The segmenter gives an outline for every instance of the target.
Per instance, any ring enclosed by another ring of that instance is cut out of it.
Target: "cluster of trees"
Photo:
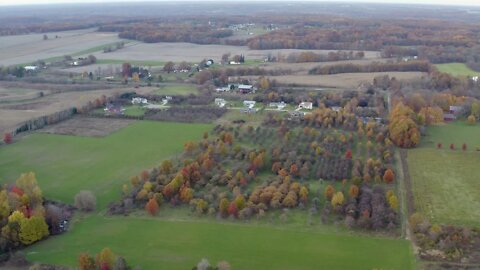
[[[148,43],[167,42],[187,42],[201,44],[209,44],[220,43],[221,39],[232,35],[233,31],[229,29],[219,28],[213,27],[207,24],[190,24],[186,23],[178,24],[163,24],[159,25],[155,23],[146,23],[120,24],[114,24],[104,25],[99,28],[99,31],[110,32],[119,32],[119,37],[121,38],[137,40]]]
[[[80,270],[130,270],[133,268],[128,265],[125,259],[121,256],[117,255],[109,248],[103,248],[100,252],[93,256],[87,253],[83,253],[79,255],[78,260],[78,266]],[[139,269],[137,266],[135,269]]]
[[[416,57],[423,60],[427,60],[432,63],[438,64],[439,63],[450,63],[455,62],[466,63],[471,68],[478,71],[480,70],[480,59],[478,56],[480,52],[480,46],[477,45],[472,47],[468,46],[424,46],[412,47],[390,46],[384,47],[381,52],[382,56],[387,58],[394,57],[405,57],[409,58]]]
[[[224,108],[220,108],[208,106],[199,106],[191,107],[193,106],[183,107],[175,106],[165,110],[147,110],[145,115],[145,119],[163,121],[186,122],[195,122],[208,123],[213,121],[223,116],[228,110]]]
[[[292,70],[288,69],[265,69],[258,67],[240,67],[234,68],[212,69],[205,69],[199,72],[195,76],[196,82],[199,84],[203,84],[208,81],[213,80],[214,84],[220,86],[226,85],[229,81],[228,80],[229,77],[238,76],[272,76],[287,75],[292,73]]]
[[[402,61],[404,62],[390,63],[386,63],[374,62],[367,65],[351,64],[343,64],[322,66],[316,67],[310,70],[308,74],[325,75],[343,73],[361,73],[384,72],[391,72],[395,71],[400,72],[414,71],[421,72],[429,72],[431,68],[430,64],[425,61]]]
[[[283,62],[292,63],[315,62],[328,62],[332,61],[353,60],[359,60],[365,58],[365,53],[362,51],[355,52],[353,51],[340,51],[324,53],[317,53],[310,51],[306,51],[298,53],[291,53],[286,56],[281,55],[273,56],[269,56],[267,59],[271,62]]]
[[[0,253],[5,253],[16,249],[20,247],[30,245],[46,237],[50,234],[49,225],[51,230],[56,231],[55,228],[61,218],[62,213],[57,210],[54,206],[44,207],[44,204],[42,192],[37,183],[34,173],[27,173],[22,175],[12,184],[0,188],[0,224],[1,228],[0,241]],[[46,224],[48,219],[50,224]]]
[[[398,102],[395,106],[391,112],[390,117],[390,122],[388,127],[390,135],[390,138],[394,144],[400,147],[405,148],[413,148],[420,142],[421,136],[416,120],[416,116],[414,112],[409,107],[404,105],[402,102]]]
[[[431,224],[430,221],[419,213],[415,213],[409,217],[409,226],[414,236],[414,240],[420,248],[420,256],[425,259],[443,260],[467,263],[478,263],[478,258],[476,259],[473,255],[478,249],[480,242],[480,231],[478,228],[458,227],[435,224]],[[430,252],[434,250],[436,252]]]
[[[347,193],[346,185],[342,185],[342,190],[336,191],[332,185],[328,185],[325,190],[325,197],[327,201],[322,211],[321,215],[322,221],[329,222],[329,215],[335,214],[344,218],[344,222],[347,227],[378,230],[385,229],[393,230],[398,227],[399,222],[398,211],[398,199],[391,189],[386,192],[383,187],[378,185],[373,188],[366,185],[360,186],[353,184],[349,186]],[[317,212],[315,203],[312,207],[312,212]]]
[[[118,42],[113,45],[107,46],[103,48],[103,52],[106,53],[113,52],[121,49],[124,48],[125,44],[125,42],[121,41],[123,42]]]

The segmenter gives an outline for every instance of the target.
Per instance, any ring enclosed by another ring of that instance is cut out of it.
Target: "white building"
[[[313,109],[313,103],[311,102],[301,102],[298,107],[302,109],[306,109],[310,110]]]
[[[148,104],[148,100],[146,98],[142,98],[136,97],[137,98],[132,98],[132,99],[131,103],[135,105],[136,104],[142,104],[140,105]]]
[[[227,103],[224,99],[220,98],[216,98],[215,100],[215,104],[219,107],[221,108],[225,107],[225,106]]]
[[[248,108],[251,109],[255,106],[256,102],[257,101],[253,101],[245,100],[244,102],[243,100],[243,105]]]
[[[282,101],[283,102],[273,102],[269,103],[269,107],[275,107],[279,110],[283,110],[286,106],[287,105],[286,103]]]
[[[218,87],[220,88],[216,88],[216,92],[228,92],[230,91],[230,87]]]
[[[36,66],[26,66],[23,68],[27,71],[35,71],[39,68]]]

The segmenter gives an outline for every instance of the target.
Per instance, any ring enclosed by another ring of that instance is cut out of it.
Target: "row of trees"
[[[424,72],[429,72],[431,68],[429,63],[425,61],[407,61],[405,62],[391,63],[386,63],[374,62],[366,65],[352,64],[343,64],[322,66],[316,67],[310,70],[308,74],[325,75],[343,73],[361,73],[384,72],[405,72],[409,71]]]
[[[353,60],[359,60],[365,58],[365,53],[362,51],[355,52],[353,51],[340,51],[324,53],[316,53],[312,51],[306,51],[298,53],[291,53],[286,56],[279,54],[276,56],[269,56],[268,59],[269,62],[283,62],[292,63],[315,62],[328,62],[332,61]]]
[[[182,23],[184,24],[161,24],[160,26],[155,23],[137,23],[133,24],[114,24],[104,25],[99,28],[99,31],[114,32],[119,32],[119,37],[121,38],[138,40],[149,43],[166,42],[188,42],[202,44],[208,44],[219,43],[221,38],[230,37],[233,33],[233,31],[229,29],[218,28],[207,25]]]
[[[111,248],[103,248],[100,252],[93,256],[87,253],[83,253],[79,255],[78,260],[78,266],[80,270],[130,270],[133,268],[129,266],[124,258],[112,252]],[[134,269],[140,269],[138,266]]]

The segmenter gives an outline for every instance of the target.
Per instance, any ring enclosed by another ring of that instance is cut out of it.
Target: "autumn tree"
[[[388,127],[390,134],[390,139],[398,146],[404,148],[412,148],[416,146],[420,141],[420,133],[418,129],[417,125],[414,120],[415,118],[415,114],[410,108],[399,102],[392,111],[390,115],[390,123]]]
[[[300,201],[305,204],[307,203],[308,199],[308,189],[304,186],[302,186],[299,192]]]
[[[3,140],[5,144],[11,144],[13,141],[13,137],[11,133],[5,133],[4,136]]]
[[[394,195],[392,195],[387,198],[388,200],[389,205],[391,209],[396,210],[398,207],[398,198]]]
[[[350,198],[354,199],[358,197],[359,193],[359,189],[357,185],[351,185],[349,189],[349,194]]]
[[[235,202],[231,202],[228,208],[228,214],[235,217],[238,215],[238,209]]]
[[[152,199],[151,197],[145,206],[146,211],[148,211],[153,217],[158,212],[159,208],[159,206],[157,202],[153,197]]]
[[[86,253],[81,253],[78,259],[79,269],[80,270],[96,270],[96,265],[95,261],[93,257]]]
[[[20,227],[19,238],[21,242],[25,245],[29,245],[42,239],[49,235],[48,226],[43,217],[33,216],[30,218],[25,218],[20,221]]]
[[[172,72],[173,70],[174,72],[174,63],[170,61],[166,63],[165,64],[163,68],[163,72],[164,71],[168,73]]]
[[[389,184],[394,181],[395,176],[393,170],[389,169],[387,169],[384,174],[383,177],[384,183],[385,181],[388,185]]]
[[[334,207],[338,205],[342,205],[344,202],[344,197],[343,193],[339,191],[340,192],[335,193],[332,198],[331,201],[332,206]]]
[[[96,259],[96,264],[101,267],[102,270],[105,269],[112,269],[115,259],[115,255],[110,248],[103,248],[100,253],[97,254]]]
[[[326,196],[327,200],[331,200],[335,192],[335,190],[333,186],[332,185],[328,185],[325,190],[325,198]]]
[[[227,216],[229,211],[229,206],[230,204],[227,198],[222,198],[219,203],[219,210],[222,216]]]
[[[467,123],[471,125],[474,125],[476,122],[476,117],[473,115],[469,115],[467,119]]]

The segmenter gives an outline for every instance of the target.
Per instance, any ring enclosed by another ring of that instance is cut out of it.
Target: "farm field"
[[[171,84],[173,85],[169,85],[161,87],[157,90],[154,91],[155,94],[160,95],[181,95],[198,94],[198,91],[195,85],[189,84]]]
[[[377,73],[346,73],[330,75],[293,75],[271,76],[266,76],[272,80],[274,79],[278,82],[284,84],[292,84],[306,86],[326,87],[337,88],[356,88],[362,83],[372,82],[376,76],[389,75],[390,77],[394,77],[399,80],[407,80],[417,78],[419,78],[425,74],[418,72],[379,72]],[[243,78],[257,79],[259,76],[246,76]]]
[[[146,87],[137,89],[129,88],[121,88],[100,90],[82,91],[73,91],[67,92],[44,96],[44,97],[13,104],[0,104],[0,132],[2,134],[13,129],[21,123],[36,117],[47,115],[66,109],[78,106],[82,106],[91,101],[93,101],[103,95],[110,96],[116,93],[122,93],[132,91],[143,94],[149,93],[155,89]]]
[[[450,63],[446,64],[439,64],[435,65],[441,73],[442,72],[448,73],[454,76],[480,76],[480,72],[475,71],[471,69],[463,63]]]
[[[223,260],[229,261],[233,269],[306,269],[359,269],[360,264],[362,269],[413,269],[413,259],[408,241],[362,236],[342,235],[309,231],[298,231],[261,226],[253,226],[214,222],[164,220],[152,218],[130,217],[107,217],[91,216],[74,225],[69,233],[35,245],[25,251],[29,260],[72,266],[76,265],[78,253],[85,252],[95,253],[107,246],[122,255],[133,265],[141,265],[142,269],[190,269],[202,258],[208,258],[211,263]],[[289,256],[278,256],[281,254],[289,254]]]
[[[96,194],[99,207],[102,208],[119,197],[121,192],[121,184],[127,181],[129,177],[156,165],[162,160],[180,151],[186,141],[200,139],[203,132],[210,129],[211,125],[167,123],[143,121],[134,123],[106,137],[98,138],[44,134],[33,134],[27,135],[19,142],[3,148],[0,154],[0,174],[3,178],[2,182],[15,180],[21,172],[35,171],[39,184],[47,198],[73,203],[74,194],[83,189],[93,190]]]
[[[480,196],[477,191],[480,190],[480,183],[477,176],[480,172],[479,163],[480,153],[474,150],[474,146],[480,146],[480,126],[468,126],[463,123],[456,122],[448,125],[429,127],[426,139],[419,148],[408,151],[408,161],[410,173],[413,182],[414,200],[415,207],[434,222],[459,225],[480,226]],[[469,146],[469,150],[465,152],[461,151],[461,146],[464,142]],[[449,149],[450,143],[456,143],[456,148],[455,152]],[[443,149],[436,149],[436,143],[443,143]]]
[[[43,40],[43,34],[37,34],[13,36],[0,37],[0,66],[5,66],[23,64],[36,61],[42,59],[46,59],[54,57],[62,57],[66,55],[78,53],[93,53],[92,48],[101,49],[104,45],[108,45],[120,41],[116,33],[95,32],[95,29],[89,29],[85,30],[80,30],[50,33],[45,33],[49,36],[49,40]],[[60,37],[55,39],[55,34]]]
[[[45,93],[43,94],[48,94],[49,92],[48,90],[44,91],[37,90],[35,89],[13,88],[6,88],[0,87],[0,104],[3,103],[7,103],[38,98],[41,92]]]
[[[126,61],[130,60],[143,61],[168,61],[179,62],[183,61],[192,62],[198,62],[204,59],[212,59],[219,62],[223,54],[227,53],[231,53],[232,55],[241,54],[245,55],[246,60],[262,60],[270,53],[274,55],[279,53],[284,54],[288,54],[294,52],[300,52],[305,50],[288,49],[268,50],[251,50],[245,46],[213,45],[201,45],[189,43],[137,43],[114,52],[108,53],[108,59],[113,60],[122,60]],[[371,51],[365,52],[367,59],[379,58],[379,53]],[[96,53],[95,56],[100,60],[106,56],[101,53]],[[310,50],[314,52],[320,52],[327,53],[330,51],[324,50]]]

